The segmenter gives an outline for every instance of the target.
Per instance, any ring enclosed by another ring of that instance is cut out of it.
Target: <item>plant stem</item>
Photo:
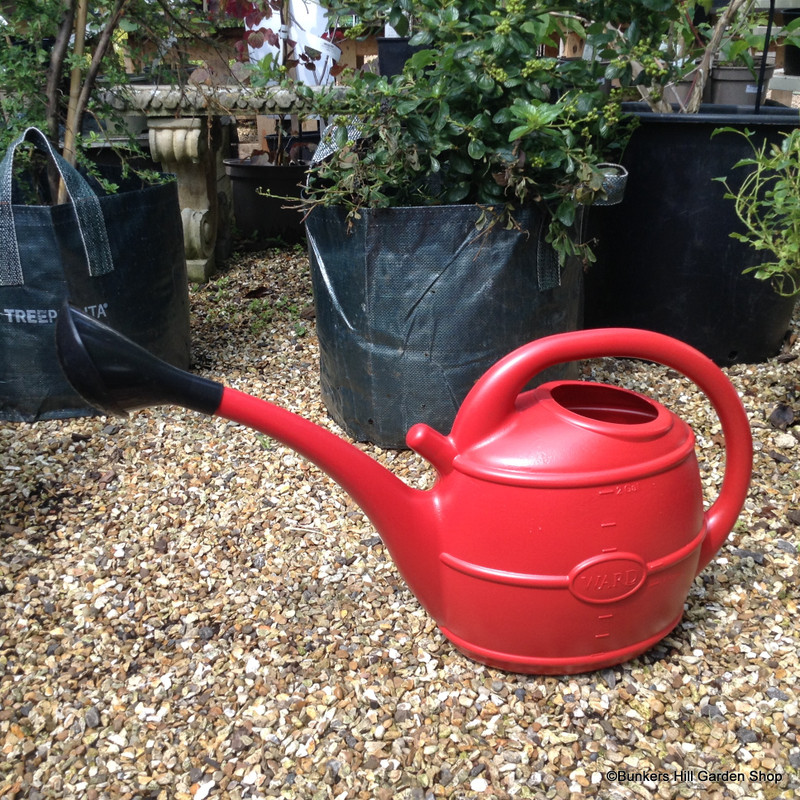
[[[746,17],[750,12],[755,0],[731,0],[715,24],[711,37],[704,51],[698,70],[698,77],[691,89],[686,105],[687,113],[697,113],[701,104],[704,91],[710,72],[713,58],[718,49],[726,30],[739,14]]]
[[[81,61],[83,57],[85,44],[85,35],[88,13],[88,0],[78,0],[77,13],[75,23],[73,51],[75,62],[70,75],[70,87],[64,139],[63,156],[68,163],[74,166],[75,162],[76,117],[81,84]],[[59,191],[58,203],[66,202],[66,188],[62,182]]]

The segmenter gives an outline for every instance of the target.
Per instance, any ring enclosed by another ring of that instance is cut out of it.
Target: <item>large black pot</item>
[[[622,204],[592,211],[592,231],[599,241],[597,247],[598,261],[586,275],[586,327],[633,326],[662,332],[692,344],[721,365],[762,361],[776,354],[790,323],[795,300],[776,295],[771,285],[741,271],[768,258],[729,236],[732,231],[744,231],[734,212],[733,201],[724,198],[725,187],[713,179],[726,175],[732,188],[741,184],[745,170],[733,168],[737,161],[753,153],[744,138],[735,133],[711,134],[724,126],[753,130],[758,140],[777,141],[800,122],[797,110],[766,105],[758,115],[748,108],[704,105],[698,114],[655,114],[639,103],[625,107],[640,120],[622,160],[630,174]]]
[[[224,163],[227,175],[231,178],[234,217],[238,233],[261,243],[277,240],[287,243],[298,243],[304,238],[303,215],[299,203],[308,167],[300,165],[277,165],[252,163],[246,159],[226,159]]]

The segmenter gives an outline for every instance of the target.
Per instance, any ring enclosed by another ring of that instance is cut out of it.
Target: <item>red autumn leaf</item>
[[[265,39],[263,29],[250,32],[247,36],[247,44],[254,49],[258,49],[262,47]]]
[[[254,6],[253,3],[246,0],[227,0],[225,7],[225,13],[239,19],[244,19],[246,15],[254,10]]]
[[[249,28],[254,28],[260,25],[265,19],[269,19],[271,16],[271,11],[267,10],[266,12],[256,9],[255,8],[252,12],[247,14],[244,18],[245,25]]]

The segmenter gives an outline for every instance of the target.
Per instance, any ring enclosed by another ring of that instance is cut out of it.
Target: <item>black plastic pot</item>
[[[698,114],[653,114],[639,103],[626,107],[640,122],[621,161],[630,173],[623,202],[615,207],[592,209],[592,233],[598,237],[598,261],[586,275],[586,327],[631,326],[663,332],[694,345],[720,365],[763,361],[776,354],[790,323],[795,300],[778,296],[769,284],[741,271],[768,258],[731,237],[730,232],[743,230],[735,214],[732,200],[724,199],[725,187],[713,178],[727,176],[732,187],[738,187],[745,174],[733,164],[752,153],[744,138],[732,132],[711,137],[715,129],[726,126],[754,131],[759,138],[775,141],[800,123],[798,111],[782,107],[762,107],[760,115],[747,108],[703,106]]]
[[[416,52],[423,48],[409,45],[409,38],[403,37],[377,37],[379,74],[383,76],[392,76],[402,73],[405,62]]]
[[[800,75],[800,47],[790,44],[785,44],[783,48],[784,62],[784,74],[794,76]],[[800,17],[800,9],[782,9],[782,13],[784,25],[787,25]]]
[[[251,163],[246,159],[225,159],[226,173],[231,179],[234,216],[238,234],[259,242],[278,240],[288,243],[297,243],[304,238],[303,212],[297,208],[292,208],[300,198],[308,167],[296,165],[277,166]]]

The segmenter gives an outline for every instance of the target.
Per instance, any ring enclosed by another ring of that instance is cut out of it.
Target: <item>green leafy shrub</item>
[[[734,165],[734,169],[748,169],[747,173],[738,189],[731,189],[728,177],[717,178],[726,188],[726,198],[734,201],[736,214],[745,227],[745,233],[732,232],[730,237],[747,244],[758,252],[771,254],[772,259],[744,270],[761,280],[770,281],[778,293],[786,297],[800,294],[800,129],[796,128],[784,135],[780,143],[769,143],[765,140],[759,145],[753,142],[753,131],[728,128],[716,130],[715,135],[722,132],[735,133],[744,137],[753,149],[753,156],[742,159]]]
[[[624,37],[632,50],[652,47],[675,5],[667,0],[633,0],[617,2],[540,2],[477,0],[437,3],[425,0],[414,4],[413,45],[424,47],[409,60],[402,75],[390,79],[367,73],[346,77],[346,89],[317,93],[314,98],[323,116],[335,120],[337,153],[312,168],[306,197],[309,205],[345,205],[355,217],[362,208],[459,203],[473,203],[502,208],[507,225],[513,224],[513,210],[531,202],[545,210],[550,220],[547,237],[561,255],[578,255],[586,261],[594,260],[589,244],[574,236],[581,207],[604,195],[601,163],[614,160],[626,143],[630,127],[621,116],[622,88],[611,88],[609,77],[629,87],[639,79],[622,55],[614,51],[614,63],[600,34],[611,22],[625,29],[608,40]],[[568,60],[542,54],[566,31],[596,35],[595,59]],[[389,18],[406,8],[403,3],[365,3],[345,3],[337,8]],[[313,90],[298,88],[311,100]]]

